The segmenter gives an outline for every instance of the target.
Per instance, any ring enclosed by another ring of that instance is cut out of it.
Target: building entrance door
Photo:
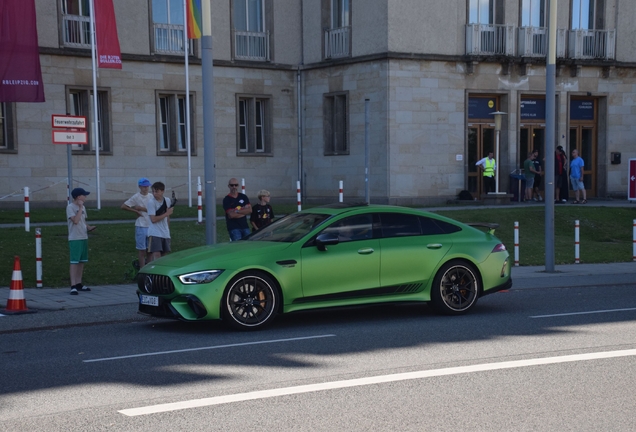
[[[475,164],[483,158],[488,156],[489,151],[495,152],[495,130],[492,124],[473,124],[469,125],[468,132],[468,191],[475,197],[479,199],[484,192],[483,185],[482,174],[480,170]],[[496,161],[497,165],[500,162]],[[501,177],[499,179],[501,183]]]
[[[571,158],[571,149],[577,149],[585,164],[583,173],[584,179],[584,183],[587,196],[596,197],[596,158],[597,150],[596,127],[591,125],[570,126],[570,154],[568,154],[568,165]]]
[[[539,151],[539,159],[543,168],[546,165],[544,160],[545,156],[545,130],[543,126],[522,126],[520,130],[520,140],[518,168],[523,168],[524,163],[527,158],[528,152],[535,150],[535,149]]]

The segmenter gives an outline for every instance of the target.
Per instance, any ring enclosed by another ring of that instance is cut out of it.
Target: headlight
[[[200,284],[209,283],[215,280],[224,270],[210,270],[208,271],[203,271],[186,274],[178,276],[179,280],[184,284]]]

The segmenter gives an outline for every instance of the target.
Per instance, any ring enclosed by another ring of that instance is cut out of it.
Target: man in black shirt
[[[247,215],[251,215],[252,209],[248,197],[238,191],[239,184],[237,178],[230,178],[228,185],[230,192],[223,200],[223,204],[228,232],[230,237],[230,241],[237,241],[249,235],[250,231],[247,220]]]

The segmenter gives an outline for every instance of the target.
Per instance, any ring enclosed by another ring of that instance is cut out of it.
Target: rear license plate
[[[140,296],[140,303],[144,305],[155,306],[159,306],[159,298],[155,296],[141,295]]]

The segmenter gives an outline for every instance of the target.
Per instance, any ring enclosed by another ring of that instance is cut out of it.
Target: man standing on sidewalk
[[[483,173],[483,183],[484,187],[483,191],[484,193],[495,192],[495,175],[497,167],[493,152],[489,150],[488,156],[478,161],[475,165],[479,167]]]
[[[225,213],[226,223],[230,239],[230,241],[237,241],[251,234],[246,217],[252,213],[250,201],[246,195],[238,192],[239,184],[237,178],[230,178],[228,185],[230,192],[223,200],[223,206]]]
[[[575,204],[587,204],[586,196],[586,192],[583,179],[584,162],[582,158],[578,156],[578,150],[573,148],[572,153],[572,159],[570,163],[570,178],[573,190],[575,191],[575,201],[572,202]],[[584,199],[580,200],[580,193],[581,191]]]

